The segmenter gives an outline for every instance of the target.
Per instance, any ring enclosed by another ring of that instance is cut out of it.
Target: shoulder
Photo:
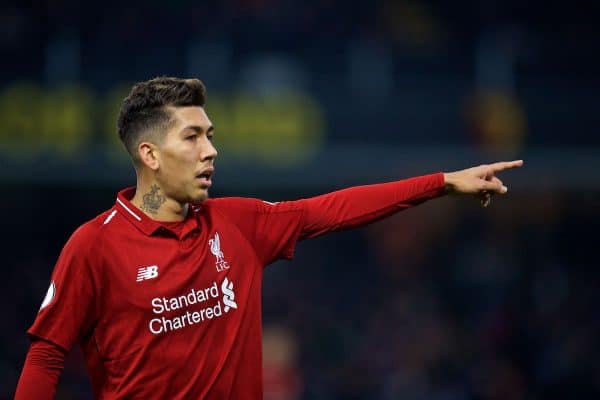
[[[194,206],[196,212],[203,214],[209,219],[214,221],[221,220],[227,221],[235,225],[239,225],[242,221],[254,220],[260,213],[260,200],[251,198],[231,197],[224,197],[222,198],[213,198],[206,200],[201,203]]]
[[[201,207],[206,209],[225,213],[230,212],[254,213],[265,214],[294,211],[299,211],[302,207],[302,203],[299,201],[285,201],[273,202],[255,198],[233,197],[225,197],[221,198],[209,199],[202,203]]]
[[[261,200],[253,198],[233,197],[224,197],[220,198],[212,198],[205,201],[200,205],[201,208],[209,211],[226,212],[230,210],[237,210],[251,212],[260,209]]]
[[[70,237],[65,245],[64,250],[74,250],[85,253],[86,251],[91,252],[99,245],[104,234],[108,227],[108,223],[115,217],[116,211],[113,207],[100,214],[94,218],[84,223],[77,228]]]

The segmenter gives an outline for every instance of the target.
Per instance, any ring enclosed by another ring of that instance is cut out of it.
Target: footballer
[[[209,198],[218,153],[212,141],[216,131],[204,109],[206,98],[204,85],[200,80],[162,77],[135,84],[121,107],[117,125],[119,135],[133,162],[137,178],[136,186],[120,190],[112,207],[78,228],[64,246],[52,273],[50,286],[28,334],[31,343],[16,390],[16,400],[53,400],[67,353],[75,345],[81,346],[95,399],[262,399],[261,288],[264,267],[278,259],[292,259],[297,242],[334,231],[361,226],[448,193],[476,195],[486,207],[492,195],[508,192],[496,173],[523,165],[522,161],[500,162],[449,173],[435,173],[387,183],[353,187],[311,198],[273,203],[251,198]]]

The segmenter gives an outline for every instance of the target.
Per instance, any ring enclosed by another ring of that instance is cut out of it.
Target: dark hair
[[[147,81],[136,83],[129,94],[122,103],[117,122],[118,133],[121,140],[136,164],[140,161],[137,152],[137,147],[140,141],[150,135],[157,141],[161,138],[156,134],[162,134],[172,126],[173,122],[168,107],[197,106],[203,107],[206,101],[205,86],[199,79],[185,79],[169,77],[158,77]]]

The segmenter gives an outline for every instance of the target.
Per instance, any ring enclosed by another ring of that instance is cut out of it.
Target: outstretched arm
[[[441,172],[392,182],[352,187],[322,195],[297,201],[303,210],[303,221],[301,225],[300,239],[312,238],[329,232],[361,226],[380,219],[434,198],[441,196],[446,193],[444,176]]]
[[[497,172],[521,166],[524,162],[520,161],[502,162],[480,166],[454,172],[428,175],[387,183],[353,187],[323,195],[298,201],[304,209],[304,215],[300,239],[311,238],[328,232],[360,226],[380,219],[405,209],[412,207],[430,199],[435,198],[447,193],[458,194],[470,194],[480,197],[483,206],[488,206],[491,195],[496,193],[505,194],[508,188],[496,177]]]
[[[481,196],[494,192],[501,193],[507,191],[495,176],[498,171],[522,165],[521,161],[507,163],[499,163],[477,167],[455,172],[426,175],[392,182],[353,187],[314,197],[293,201],[285,201],[273,203],[247,198],[227,198],[213,199],[206,202],[205,207],[216,207],[236,224],[238,228],[254,246],[262,263],[267,265],[279,258],[292,259],[296,242],[303,239],[312,238],[329,232],[361,226],[448,193],[468,193]]]

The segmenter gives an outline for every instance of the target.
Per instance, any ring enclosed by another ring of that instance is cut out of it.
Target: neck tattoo
[[[143,194],[143,202],[141,206],[141,210],[153,214],[157,214],[158,210],[162,204],[167,200],[164,195],[160,194],[160,189],[158,185],[154,184],[150,187],[150,192]]]

